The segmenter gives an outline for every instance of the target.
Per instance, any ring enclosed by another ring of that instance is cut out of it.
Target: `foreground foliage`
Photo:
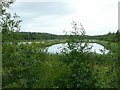
[[[36,45],[32,44],[34,45],[4,45],[3,48],[3,88],[30,88],[28,87],[35,88],[55,88],[60,87],[58,88],[65,87],[91,87],[110,88],[114,87],[113,88],[117,87],[117,65],[116,67],[117,56],[114,54],[111,55],[107,54],[100,55],[95,53],[91,53],[82,55],[79,54],[79,57],[74,57],[74,55],[70,54],[71,55],[67,56],[63,54],[61,55],[53,54],[49,54],[41,49],[39,49]]]

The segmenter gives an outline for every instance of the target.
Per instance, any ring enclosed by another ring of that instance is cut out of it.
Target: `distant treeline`
[[[45,40],[58,39],[62,39],[66,36],[64,35],[58,35],[46,33],[42,33],[32,32],[19,32],[19,39],[22,40]]]
[[[87,36],[87,38],[94,39],[103,40],[113,42],[120,42],[120,31],[118,30],[117,29],[116,33],[113,33],[109,32],[108,34],[102,35],[91,36]]]
[[[44,40],[59,39],[67,39],[68,35],[58,35],[47,33],[42,33],[38,32],[40,33],[36,32],[16,32],[16,33],[18,37],[17,39],[20,40]],[[107,34],[103,35],[99,35],[93,36],[85,35],[85,37],[83,38],[88,39],[92,39],[103,40],[107,41],[116,42],[120,41],[120,33],[118,29],[116,33],[112,33],[110,32]]]

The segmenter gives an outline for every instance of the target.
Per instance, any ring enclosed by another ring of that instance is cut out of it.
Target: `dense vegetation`
[[[88,48],[89,40],[84,40],[86,36],[85,35],[85,31],[82,25],[79,26],[76,22],[72,21],[73,28],[73,32],[70,33],[72,34],[66,35],[67,37],[66,43],[68,44],[68,47],[67,47],[63,49],[62,54],[52,54],[48,53],[46,48],[45,47],[47,43],[43,44],[43,43],[21,44],[19,45],[17,44],[18,40],[29,40],[28,36],[25,35],[29,34],[30,36],[30,33],[19,33],[19,25],[21,21],[21,20],[16,21],[17,15],[13,18],[10,17],[12,16],[9,12],[8,14],[4,8],[3,10],[5,11],[1,14],[5,16],[7,16],[1,20],[5,20],[4,21],[2,25],[2,38],[3,36],[2,43],[2,59],[3,57],[2,64],[2,76],[3,74],[2,81],[2,87],[5,88],[118,88],[119,86],[119,59],[119,55],[117,50],[112,51],[106,54],[105,54],[103,50],[103,54],[98,54],[94,52],[92,52],[88,51],[92,48]],[[38,33],[32,33],[32,34],[34,38],[32,39],[44,39],[38,35],[40,34]],[[49,39],[50,36],[52,40],[53,39],[52,35],[45,34],[44,35],[49,37],[45,39]],[[69,47],[70,51],[68,54],[68,52],[67,48]],[[19,36],[20,34],[24,35],[20,38]],[[83,41],[86,44],[82,45]],[[56,35],[53,35],[55,38],[56,39]],[[115,48],[109,47],[110,50],[110,48],[114,49]]]
[[[89,38],[94,39],[103,40],[111,42],[119,42],[120,40],[120,30],[117,30],[116,33],[113,33],[109,32],[108,34],[102,35],[92,36],[88,36]]]

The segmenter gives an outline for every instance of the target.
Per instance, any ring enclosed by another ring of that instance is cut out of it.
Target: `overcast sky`
[[[23,21],[21,24],[21,31],[34,32],[45,32],[55,34],[63,34],[64,28],[66,32],[67,31],[71,30],[71,23],[73,19],[79,23],[83,23],[82,24],[85,29],[87,35],[97,35],[106,34],[109,32],[116,32],[118,28],[118,1],[120,0],[16,0],[16,1],[10,8],[10,12],[15,12],[20,16]]]

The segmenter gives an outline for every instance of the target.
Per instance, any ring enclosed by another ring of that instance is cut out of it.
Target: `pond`
[[[48,47],[48,52],[51,53],[56,54],[54,53],[59,53],[60,54],[63,49],[64,48],[69,45],[66,44],[68,43],[62,44],[63,43],[59,44],[56,44]],[[90,51],[93,52],[95,52],[99,54],[103,54],[102,51],[105,51],[105,54],[109,52],[109,50],[105,49],[102,45],[95,43],[89,43],[88,47],[89,47],[93,46],[92,47]]]

